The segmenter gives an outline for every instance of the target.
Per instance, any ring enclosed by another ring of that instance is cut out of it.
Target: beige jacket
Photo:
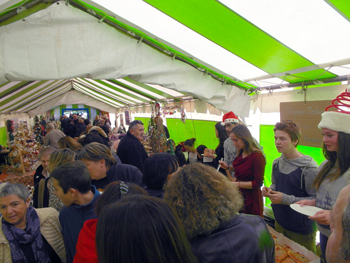
[[[48,208],[35,209],[39,217],[40,223],[40,229],[41,233],[57,254],[60,258],[62,262],[66,262],[66,254],[63,239],[61,232],[61,228],[58,217],[59,213],[53,208],[50,207]],[[8,242],[3,232],[2,227],[2,216],[0,219],[0,262],[12,263],[11,250]]]

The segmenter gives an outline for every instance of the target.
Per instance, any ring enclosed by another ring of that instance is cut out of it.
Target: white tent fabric
[[[179,61],[167,57],[141,42],[140,43],[103,23],[99,23],[95,18],[61,1],[24,19],[5,26],[0,27],[0,84],[12,81],[44,80],[67,79],[77,77],[85,77],[95,79],[113,79],[137,76],[138,82],[156,84],[194,96],[209,103],[222,110],[227,111],[232,110],[237,114],[243,116],[249,116],[249,103],[250,99],[243,90],[223,84]],[[87,104],[84,100],[77,102]]]
[[[35,109],[28,112],[31,117],[35,116],[47,111],[48,110],[56,107],[60,105],[69,104],[79,104],[81,100],[85,103],[83,104],[100,109],[107,112],[115,113],[115,108],[112,107],[106,104],[96,100],[77,91],[72,90],[68,92],[41,105]]]

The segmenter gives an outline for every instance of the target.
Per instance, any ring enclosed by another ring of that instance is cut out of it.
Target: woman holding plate
[[[326,159],[320,166],[319,171],[314,182],[314,186],[316,189],[316,199],[310,200],[304,200],[297,202],[297,204],[304,205],[315,206],[324,209],[315,213],[315,215],[308,218],[316,221],[320,234],[320,246],[321,244],[322,257],[325,258],[325,254],[328,238],[331,233],[330,226],[330,211],[335,203],[341,189],[350,183],[350,110],[349,105],[341,105],[344,97],[350,98],[350,92],[345,92],[336,98],[341,102],[337,105],[333,101],[333,105],[327,107],[318,126],[322,130],[323,138],[323,152]],[[340,111],[327,111],[330,107],[340,108]]]

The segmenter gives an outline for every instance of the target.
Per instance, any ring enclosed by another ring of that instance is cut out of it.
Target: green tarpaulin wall
[[[5,146],[7,146],[7,140],[6,131],[6,127],[1,127],[0,130],[0,145]]]
[[[170,135],[170,139],[172,139],[177,143],[184,141],[191,138],[196,138],[195,146],[203,144],[211,149],[215,149],[219,142],[215,135],[215,126],[216,122],[212,121],[198,120],[193,120],[187,119],[185,124],[179,119],[166,119],[166,125],[168,129]],[[145,131],[147,131],[150,120],[149,118],[140,118],[136,117],[135,119],[140,120],[144,123]]]
[[[216,122],[211,121],[193,120],[186,120],[186,124],[182,123],[180,119],[167,119],[167,127],[170,134],[170,138],[176,142],[180,142],[193,137],[197,138],[197,146],[203,144],[212,149],[215,149],[218,143],[215,133],[214,127]],[[266,164],[264,180],[264,185],[269,186],[271,185],[271,176],[273,160],[279,157],[280,155],[276,149],[274,143],[274,138],[273,125],[260,125],[260,143],[263,147],[264,152],[266,156]],[[325,159],[322,153],[322,149],[320,148],[304,146],[299,145],[298,150],[303,154],[312,156],[319,165]],[[142,121],[145,126],[145,130],[147,130],[150,119],[148,118],[134,118]],[[270,200],[266,198],[266,204],[270,205]]]

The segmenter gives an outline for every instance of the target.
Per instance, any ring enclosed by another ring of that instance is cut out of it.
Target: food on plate
[[[291,257],[295,262],[300,263],[307,263],[311,261],[303,255],[291,249],[289,249],[288,252],[289,257]]]
[[[276,263],[281,263],[284,259],[288,257],[288,253],[286,249],[282,246],[277,244],[275,246],[275,259]]]

